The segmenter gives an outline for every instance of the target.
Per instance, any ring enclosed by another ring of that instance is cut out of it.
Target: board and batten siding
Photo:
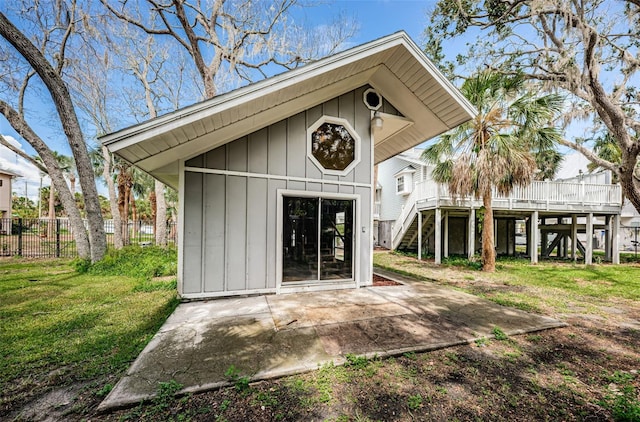
[[[358,279],[363,286],[371,283],[372,167],[372,143],[370,133],[371,114],[362,101],[365,86],[254,132],[244,137],[190,159],[184,163],[184,235],[180,294],[186,298],[192,298],[252,293],[276,292],[277,276],[276,250],[278,243],[277,222],[278,190],[358,195],[360,215],[358,219],[360,227],[354,227],[359,243],[360,261]],[[324,174],[307,156],[307,129],[324,115],[346,119],[360,136],[360,163],[344,176]]]

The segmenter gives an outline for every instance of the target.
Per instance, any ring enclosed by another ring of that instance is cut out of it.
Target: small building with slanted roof
[[[143,123],[104,136],[101,140],[113,153],[178,190],[180,198],[178,284],[179,295],[185,299],[329,289],[356,288],[372,284],[374,165],[472,119],[476,110],[436,68],[404,32],[399,32]]]

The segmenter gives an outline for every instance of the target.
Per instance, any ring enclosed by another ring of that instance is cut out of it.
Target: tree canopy
[[[594,144],[584,140],[598,136],[581,137],[560,140],[564,145],[582,153],[597,166],[611,170],[617,177],[627,197],[640,212],[640,169],[638,163],[640,151],[640,119],[638,115],[640,103],[640,2],[633,0],[612,1],[608,0],[518,0],[514,1],[488,0],[448,1],[440,0],[433,9],[430,26],[427,30],[427,53],[450,73],[461,65],[473,68],[486,67],[508,74],[522,73],[526,78],[541,82],[543,89],[563,93],[569,97],[564,115],[564,124],[579,119],[590,122],[594,134],[606,132],[619,148],[621,154],[598,154]],[[468,51],[452,60],[445,58],[446,42],[458,42],[458,36],[473,33],[478,39],[469,45]]]
[[[435,166],[433,173],[434,180],[448,184],[450,193],[455,196],[473,196],[483,200],[484,214],[482,229],[482,253],[483,271],[495,271],[495,261],[492,199],[494,191],[507,196],[515,186],[526,186],[533,180],[537,169],[536,155],[552,151],[560,136],[556,128],[550,125],[562,106],[562,98],[556,94],[541,95],[531,94],[532,90],[527,88],[525,79],[520,75],[511,76],[491,71],[483,71],[467,79],[460,90],[479,111],[476,117],[442,136],[423,151],[423,158]]]

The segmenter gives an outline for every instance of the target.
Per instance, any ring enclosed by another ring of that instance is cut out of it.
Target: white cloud
[[[39,169],[29,162],[3,145],[0,145],[0,169],[7,170],[19,174],[21,177],[13,179],[12,191],[19,196],[25,196],[25,190],[28,197],[37,202],[38,193],[40,182],[41,173]],[[24,149],[21,144],[14,138],[4,134],[4,138],[24,152]],[[44,176],[42,179],[43,186],[48,186],[50,183],[48,176]]]

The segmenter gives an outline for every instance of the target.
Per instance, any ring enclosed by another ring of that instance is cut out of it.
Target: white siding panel
[[[218,169],[226,169],[227,167],[226,161],[227,151],[227,146],[226,145],[217,148],[204,154],[205,156],[205,162],[204,164],[205,168]]]
[[[308,182],[306,185],[306,189],[307,191],[318,192],[322,192],[322,184],[320,183],[316,183]]]
[[[325,185],[324,183],[324,192],[333,193],[338,193],[339,191],[339,185],[335,184],[326,183]]]
[[[354,92],[356,91],[352,91],[340,96],[338,99],[339,110],[338,113],[338,117],[346,119],[355,130],[355,106],[354,102],[355,98]],[[344,175],[339,178],[340,181],[345,181],[354,182],[354,175],[355,171],[353,170]],[[356,130],[356,131],[361,138],[367,135],[361,133]],[[362,102],[362,97],[360,97],[360,102]]]
[[[267,247],[267,214],[264,207],[267,203],[267,189],[268,183],[266,179],[249,178],[248,182],[248,189],[247,196],[248,200],[247,219],[247,273],[248,277],[247,284],[247,289],[263,289],[267,287],[266,273],[267,269],[266,261],[267,257],[266,251]]]
[[[227,145],[227,161],[227,169],[233,171],[247,172],[247,151],[248,145],[247,138],[243,137]]]
[[[286,175],[287,167],[286,165],[287,161],[287,150],[286,129],[287,125],[286,121],[281,121],[269,127],[268,166],[268,173],[275,175]]]
[[[206,174],[204,181],[204,216],[202,227],[205,246],[203,257],[204,261],[204,271],[203,275],[205,292],[218,292],[224,290],[225,225],[225,176],[221,175]]]
[[[268,169],[267,161],[268,161],[268,129],[263,129],[250,135],[249,134],[248,157],[249,167],[248,171],[254,173],[259,173],[263,174],[267,173]]]
[[[305,182],[301,181],[293,181],[289,180],[288,182],[287,180],[287,189],[292,190],[301,190],[301,191],[305,190],[306,184]]]
[[[226,205],[226,262],[227,266],[226,271],[227,290],[246,290],[246,259],[247,201],[247,177],[227,176]]]
[[[368,285],[372,279],[370,260],[373,247],[371,243],[372,218],[371,209],[371,189],[358,187],[356,190],[356,194],[360,195],[360,212],[359,227],[355,227],[355,231],[359,237],[360,243],[359,255],[360,265],[360,269],[359,280],[362,285]]]
[[[200,293],[202,290],[201,280],[202,272],[202,226],[203,194],[202,189],[203,175],[198,173],[186,172],[185,177],[185,187],[184,198],[185,202],[184,213],[184,235],[183,246],[184,250],[183,263],[183,293],[187,294],[192,293]]]
[[[355,189],[353,186],[343,185],[340,186],[339,187],[339,193],[344,194],[354,194],[355,190]]]
[[[314,124],[316,121],[322,117],[323,110],[321,105],[309,109],[306,113],[306,126],[307,128]],[[305,158],[306,166],[306,178],[320,179],[322,178],[322,174],[320,169],[309,159]],[[307,147],[309,142],[305,134],[305,148],[309,148]]]
[[[299,113],[288,119],[287,142],[287,175],[298,177],[305,177],[306,169],[306,124],[305,113]]]
[[[268,224],[267,225],[267,245],[266,256],[267,268],[266,272],[267,280],[267,288],[276,288],[276,267],[277,269],[276,255],[277,241],[281,234],[276,232],[277,222],[277,189],[287,189],[287,182],[283,180],[268,180],[268,191],[266,211]]]
[[[371,160],[372,146],[370,130],[370,119],[371,113],[364,103],[363,96],[366,86],[355,91],[354,106],[355,119],[354,128],[361,138],[360,156],[361,160],[360,164],[354,169],[355,175],[354,181],[360,183],[371,183],[372,171],[370,163]]]

